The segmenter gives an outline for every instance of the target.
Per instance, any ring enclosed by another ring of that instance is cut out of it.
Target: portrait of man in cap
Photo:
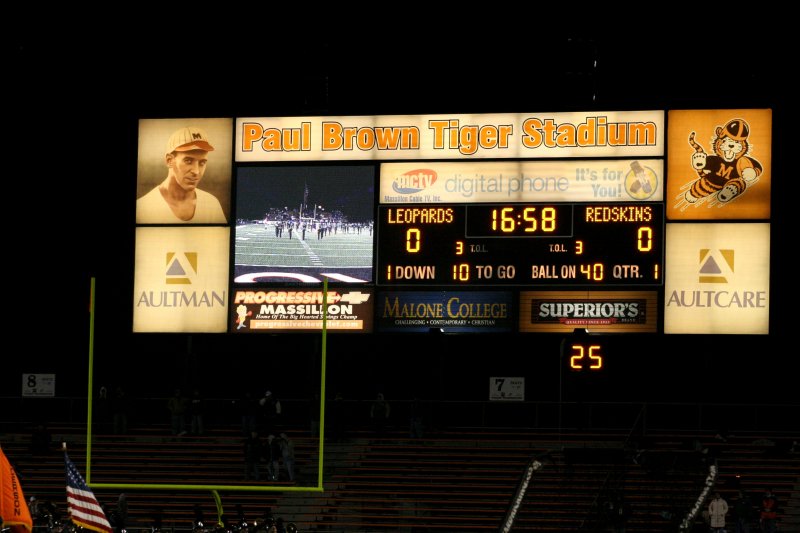
[[[225,162],[213,157],[231,136],[218,135],[213,142],[208,129],[201,119],[193,122],[165,120],[158,122],[140,123],[139,194],[136,207],[136,222],[140,224],[226,224],[227,217],[219,198],[206,186],[208,177],[212,177],[210,184],[230,196],[230,155]],[[162,141],[166,136],[166,141],[158,150],[155,132],[161,133]],[[216,163],[219,167],[213,176],[210,170]],[[156,175],[158,182],[144,185]],[[156,160],[161,170],[154,170],[153,165]],[[210,123],[212,127],[219,130],[221,125]],[[141,194],[142,187],[150,189]],[[166,166],[166,178],[162,172]]]

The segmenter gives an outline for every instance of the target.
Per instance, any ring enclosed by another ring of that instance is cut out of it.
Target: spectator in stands
[[[280,439],[273,434],[270,434],[267,439],[268,443],[267,442],[268,452],[267,456],[269,467],[269,473],[271,481],[278,481],[280,476],[280,461],[282,456]]]
[[[318,393],[315,393],[310,401],[309,407],[310,427],[310,434],[313,439],[319,436],[320,420],[320,397]]]
[[[128,419],[130,412],[130,403],[125,391],[122,386],[117,386],[111,404],[114,434],[121,435],[127,434],[128,430]]]
[[[294,443],[288,436],[286,433],[280,433],[280,446],[283,463],[290,481],[295,481],[295,460]]]
[[[377,436],[382,436],[384,433],[390,416],[391,408],[390,404],[386,401],[383,393],[378,393],[371,405],[369,414],[371,423],[374,431]]]
[[[608,522],[612,527],[613,533],[625,533],[627,524],[630,514],[630,509],[627,503],[621,494],[617,494],[607,502],[606,510]]]
[[[750,524],[754,521],[755,515],[755,510],[749,497],[741,488],[733,505],[733,510],[735,522],[736,533],[750,533]]]
[[[186,434],[186,416],[187,416],[190,403],[188,399],[183,394],[182,389],[175,389],[173,396],[167,401],[167,407],[170,412],[171,420],[171,431],[173,435],[182,436]]]
[[[111,428],[111,401],[108,395],[108,390],[106,386],[100,386],[97,399],[95,401],[94,410],[95,416],[96,414],[97,429],[99,433],[107,433]]]
[[[30,446],[32,455],[46,455],[51,451],[52,443],[52,436],[45,423],[39,423],[32,429]]]
[[[344,398],[343,393],[337,392],[331,404],[331,406],[329,422],[332,440],[334,442],[343,442],[346,438],[348,421],[347,408]]]
[[[114,522],[113,524],[117,533],[120,533],[126,530],[126,526],[128,517],[128,508],[127,497],[125,493],[120,493],[118,497],[117,504],[113,514],[114,518]]]
[[[708,511],[710,527],[710,531],[717,533],[725,533],[726,516],[729,508],[727,503],[721,496],[719,492],[715,492],[713,498],[708,507]]]
[[[258,409],[258,404],[250,391],[244,391],[242,396],[236,403],[236,408],[240,417],[242,433],[245,438],[257,429]]]
[[[265,454],[264,446],[258,433],[256,430],[252,430],[249,436],[245,439],[244,446],[245,470],[245,480],[251,480],[260,481],[260,462]]]
[[[256,530],[264,530],[269,531],[273,526],[274,528],[275,520],[270,507],[266,507],[263,514],[262,518],[256,521]]]
[[[265,433],[271,433],[275,432],[277,426],[279,426],[282,413],[282,408],[280,400],[276,398],[270,390],[266,390],[264,397],[259,400],[259,405],[261,412],[262,428]]]
[[[760,519],[761,533],[777,533],[777,521],[778,501],[771,488],[767,488],[761,502]]]
[[[423,407],[420,401],[417,397],[414,397],[410,405],[409,418],[410,434],[410,438],[414,439],[423,438],[424,424]]]
[[[190,426],[192,435],[199,436],[204,435],[204,421],[206,406],[205,401],[199,390],[200,389],[194,389],[193,394],[189,408],[191,420]]]

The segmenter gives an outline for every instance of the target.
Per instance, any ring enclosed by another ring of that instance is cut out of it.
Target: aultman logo
[[[733,275],[734,269],[734,250],[730,249],[721,249],[714,252],[710,249],[699,249],[699,262],[700,266],[699,273],[699,283],[728,283],[727,275]],[[727,273],[723,272],[722,265],[726,268]]]
[[[190,272],[192,276],[197,274],[198,262],[198,252],[185,252],[181,254],[174,252],[168,252],[166,255],[166,284],[192,284],[189,274]]]
[[[145,290],[140,292],[137,297],[137,307],[159,308],[182,307],[197,308],[202,307],[213,308],[226,306],[226,291],[204,290],[193,290],[189,287],[185,288],[177,287],[173,290]],[[198,252],[167,252],[165,257],[166,263],[164,284],[169,285],[194,285],[198,271],[199,257]]]
[[[407,172],[395,178],[392,184],[392,188],[396,193],[403,194],[411,194],[420,193],[434,184],[437,180],[438,176],[435,170],[429,169],[416,169]]]

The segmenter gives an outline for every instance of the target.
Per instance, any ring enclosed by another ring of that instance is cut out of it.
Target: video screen
[[[306,283],[321,283],[326,279],[331,283],[364,284],[373,282],[375,171],[374,165],[352,165],[348,166],[250,166],[238,168],[236,176],[236,220],[234,254],[234,286]]]

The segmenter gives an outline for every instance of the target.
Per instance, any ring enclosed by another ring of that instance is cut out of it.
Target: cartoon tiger
[[[695,151],[691,158],[691,163],[698,176],[685,193],[684,197],[687,202],[694,203],[702,199],[716,198],[720,203],[727,203],[743,193],[749,184],[755,181],[762,172],[762,166],[759,161],[747,155],[750,149],[748,139],[750,132],[749,124],[742,119],[736,118],[729,121],[723,126],[715,128],[715,137],[712,138],[713,154],[707,154],[702,146],[695,141],[695,131],[690,132],[689,143]]]

